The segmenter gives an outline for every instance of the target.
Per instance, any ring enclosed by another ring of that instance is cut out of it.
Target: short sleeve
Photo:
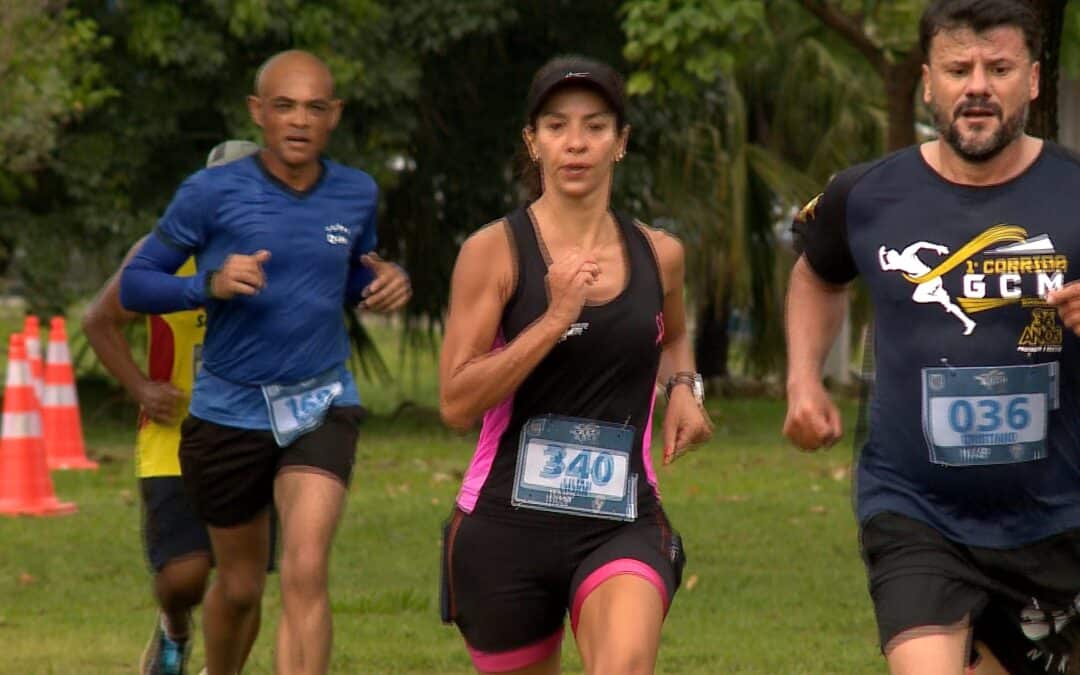
[[[824,192],[816,196],[797,213],[792,224],[796,251],[803,255],[815,273],[825,281],[835,284],[846,284],[858,276],[858,271],[850,249],[847,233],[847,198],[853,184],[851,169],[837,175],[826,187]]]
[[[203,247],[207,237],[207,231],[212,220],[214,205],[213,195],[204,174],[200,171],[183,182],[156,227],[155,232],[162,241],[176,249],[191,253]]]

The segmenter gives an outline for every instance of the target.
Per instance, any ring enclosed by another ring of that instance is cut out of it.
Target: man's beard
[[[942,139],[964,160],[971,163],[984,163],[994,158],[1006,147],[1023,134],[1028,118],[1030,103],[1026,103],[1013,115],[1003,120],[1000,106],[983,99],[971,99],[960,104],[953,112],[951,116],[937,107],[932,107],[936,127]],[[1000,123],[998,129],[985,140],[965,140],[958,129],[958,122],[965,110],[971,108],[992,109]]]

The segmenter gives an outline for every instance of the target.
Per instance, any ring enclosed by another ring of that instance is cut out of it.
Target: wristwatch
[[[665,386],[665,394],[669,400],[674,387],[680,384],[684,384],[690,387],[693,395],[699,405],[703,405],[704,401],[704,385],[702,376],[699,373],[687,371],[680,371],[671,376],[668,380]]]

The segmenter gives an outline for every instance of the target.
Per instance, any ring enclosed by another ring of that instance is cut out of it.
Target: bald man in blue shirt
[[[259,609],[269,549],[267,520],[272,502],[280,514],[282,547],[280,567],[284,616],[278,631],[277,671],[292,673],[327,673],[332,632],[328,588],[328,553],[351,478],[360,408],[357,387],[345,365],[350,350],[341,308],[359,305],[368,311],[395,312],[412,295],[405,271],[375,255],[378,189],[370,175],[323,158],[322,152],[341,115],[342,102],[334,96],[332,76],[323,62],[305,51],[287,51],[274,56],[258,70],[255,94],[248,98],[249,113],[263,132],[263,150],[252,157],[194,174],[183,183],[154,232],[123,273],[120,298],[127,309],[147,313],[162,313],[205,306],[208,322],[200,372],[195,382],[189,416],[183,424],[180,457],[186,488],[209,530],[219,573],[203,604],[208,675],[234,675],[242,662],[237,639],[246,618]],[[200,272],[193,277],[174,277],[173,272],[192,254]]]

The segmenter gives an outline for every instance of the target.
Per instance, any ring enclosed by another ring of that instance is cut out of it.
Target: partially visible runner
[[[153,573],[153,589],[159,612],[152,635],[139,663],[141,675],[184,675],[191,648],[191,613],[202,600],[212,565],[211,546],[205,526],[200,522],[183,489],[179,463],[180,422],[186,410],[202,348],[206,316],[202,309],[146,317],[148,339],[147,372],[137,366],[123,328],[143,316],[126,310],[120,304],[120,271],[105,284],[86,312],[81,326],[100,361],[140,406],[136,446],[136,468],[143,507],[143,547]],[[218,166],[258,152],[257,143],[234,140],[217,144],[208,155],[206,167]],[[255,613],[243,639],[247,654],[258,632],[259,614]],[[195,260],[189,258],[176,273],[184,277],[195,273]],[[146,238],[139,240],[128,253],[120,269],[133,257]]]
[[[684,562],[682,544],[660,505],[650,453],[652,411],[659,372],[669,395],[664,424],[664,462],[668,463],[711,434],[685,323],[683,299],[684,252],[678,240],[609,209],[614,166],[624,157],[629,134],[622,78],[607,65],[579,57],[553,59],[536,73],[528,95],[524,141],[543,186],[537,199],[474,233],[462,246],[455,268],[440,368],[442,416],[451,427],[466,429],[484,416],[480,439],[443,537],[443,619],[457,623],[478,672],[559,673],[564,617],[568,611],[587,674],[651,673],[655,665],[662,623],[679,583]]]
[[[1060,147],[1023,133],[1030,103],[1038,94],[1041,29],[1035,13],[1021,0],[940,0],[927,7],[919,26],[924,55],[923,98],[933,114],[941,138],[840,172],[794,223],[804,250],[792,273],[788,299],[788,411],[784,432],[800,449],[811,450],[836,443],[843,429],[839,413],[821,384],[821,364],[847,309],[847,283],[861,275],[874,307],[874,380],[867,441],[859,450],[855,489],[861,544],[883,652],[894,675],[959,675],[964,672],[1025,674],[1066,673],[1080,628],[1080,356],[1076,337],[1063,329],[1054,303],[1070,321],[1078,318],[1075,279],[1080,256],[1080,159]]]
[[[344,306],[388,313],[402,307],[412,293],[402,268],[375,256],[378,187],[368,174],[321,157],[344,106],[334,95],[333,77],[323,62],[305,51],[286,51],[272,57],[259,69],[248,105],[253,121],[262,129],[263,149],[254,156],[194,174],[183,183],[156,229],[122,273],[120,298],[127,309],[147,313],[164,313],[206,306],[207,327],[202,366],[195,380],[189,415],[181,427],[180,460],[185,486],[201,519],[208,525],[217,571],[204,601],[203,622],[209,675],[236,675],[243,660],[242,638],[261,601],[270,551],[267,525],[273,503],[281,522],[280,578],[284,616],[278,627],[275,667],[279,673],[326,673],[329,666],[332,630],[328,584],[330,547],[343,507],[355,457],[361,399],[345,363],[350,348],[342,312]],[[192,254],[199,270],[194,277],[178,278],[172,274]]]

